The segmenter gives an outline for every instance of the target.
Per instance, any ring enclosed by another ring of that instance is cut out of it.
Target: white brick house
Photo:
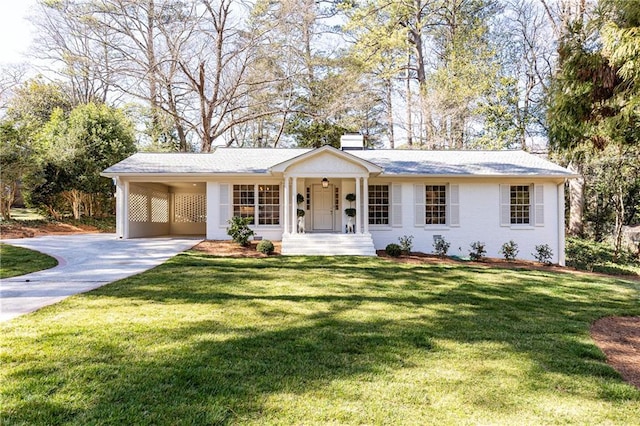
[[[536,245],[547,244],[552,248],[555,262],[564,265],[564,185],[566,180],[575,176],[565,168],[522,151],[443,151],[338,149],[327,146],[315,149],[218,148],[214,153],[190,154],[137,153],[104,171],[103,176],[113,178],[116,185],[117,231],[118,238],[129,238],[168,235],[200,235],[212,240],[228,239],[226,222],[234,215],[254,217],[253,230],[262,238],[283,241],[283,254],[372,254],[404,235],[414,236],[414,250],[429,253],[433,251],[434,238],[443,238],[451,244],[449,254],[466,256],[473,241],[485,242],[488,256],[497,256],[502,243],[513,239],[520,247],[519,258],[531,259]],[[345,212],[347,208],[355,209],[355,217],[351,220],[355,233],[345,234],[349,218]],[[298,209],[304,212],[305,235],[298,232]],[[355,194],[355,202],[346,201],[347,194]]]

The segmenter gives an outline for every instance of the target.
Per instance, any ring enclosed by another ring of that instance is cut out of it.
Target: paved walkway
[[[120,279],[148,270],[200,242],[200,239],[166,237],[123,240],[116,239],[115,234],[80,234],[76,235],[59,235],[20,239],[8,239],[1,242],[38,251],[55,257],[60,264],[53,268],[17,277],[0,280],[0,322],[9,320],[21,315],[58,302],[72,295],[88,291]]]

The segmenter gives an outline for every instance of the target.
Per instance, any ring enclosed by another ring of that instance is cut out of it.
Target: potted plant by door
[[[352,207],[352,203],[356,201],[356,195],[352,193],[348,193],[345,198],[349,203],[349,208],[345,208],[345,214],[349,217],[353,218],[356,214],[356,209]]]
[[[356,215],[356,209],[351,206],[351,205],[356,199],[355,193],[348,193],[345,198],[350,204],[351,207],[345,209],[345,213],[349,218],[347,223],[345,227],[345,233],[355,233],[355,228],[353,219]]]

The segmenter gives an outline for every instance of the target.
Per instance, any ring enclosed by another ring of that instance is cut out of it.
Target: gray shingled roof
[[[383,175],[487,176],[531,176],[535,175],[565,177],[574,176],[569,170],[534,155],[521,151],[432,151],[410,150],[367,150],[363,151],[348,151],[349,154],[380,166],[384,169]],[[244,148],[219,148],[213,153],[190,154],[186,153],[138,153],[106,169],[103,173],[109,175],[152,174],[265,174],[275,165],[291,159],[310,151],[310,149],[266,149]]]
[[[212,153],[137,153],[118,163],[106,169],[103,173],[108,174],[137,174],[141,173],[160,174],[179,174],[183,173],[192,174],[212,173],[216,174],[237,173],[267,173],[269,168],[273,166],[309,151],[309,149],[264,149],[220,148]]]
[[[368,150],[364,151],[350,151],[353,155],[371,162],[383,168],[385,175],[479,175],[483,176],[520,175],[571,176],[571,172],[560,166],[537,156],[521,151],[442,151],[404,150]]]

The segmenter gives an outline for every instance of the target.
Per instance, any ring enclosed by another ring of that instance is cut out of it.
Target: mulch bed
[[[634,385],[640,389],[640,317],[609,317],[602,318],[593,323],[591,329],[591,335],[597,345],[605,354],[607,358],[607,362],[616,369],[626,381]]]
[[[268,255],[258,252],[256,247],[259,242],[252,240],[248,246],[244,247],[231,241],[206,240],[195,246],[193,250],[199,251],[218,256],[239,258],[242,257],[258,258],[263,257],[268,257]],[[281,242],[273,242],[275,250],[272,256],[281,254]]]
[[[95,227],[87,225],[74,225],[63,223],[49,223],[43,224],[41,223],[31,226],[21,223],[10,223],[0,225],[0,239],[10,239],[29,238],[38,236],[55,235],[64,235],[103,232],[101,230]]]

